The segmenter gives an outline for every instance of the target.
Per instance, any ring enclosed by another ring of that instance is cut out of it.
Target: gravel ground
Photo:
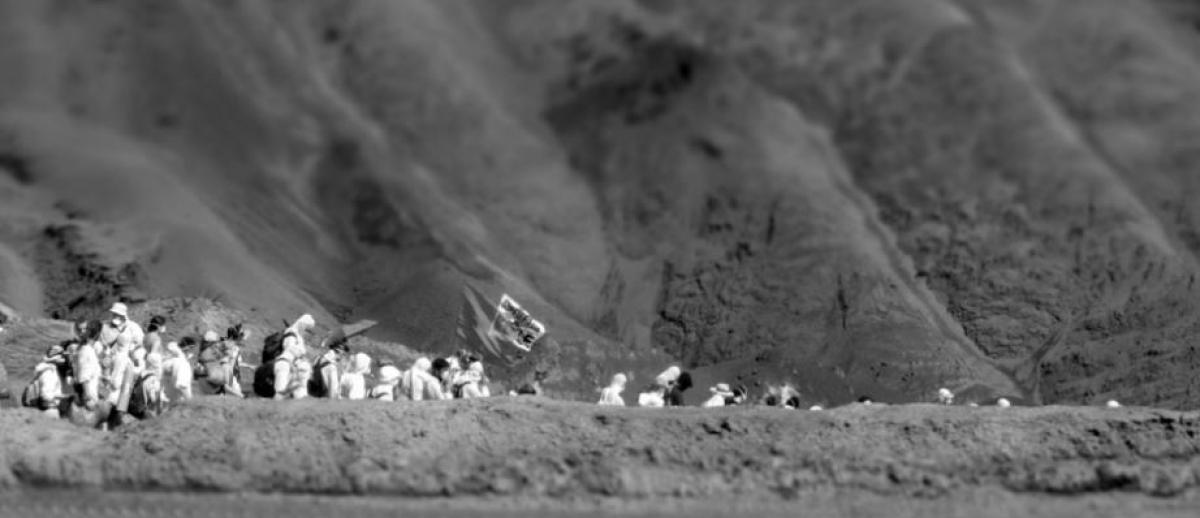
[[[695,508],[699,514],[735,506],[782,512],[812,505],[841,514],[871,515],[872,510],[926,515],[972,510],[996,516],[1075,514],[1084,508],[1117,515],[1194,511],[1200,475],[1200,414],[1135,408],[949,408],[930,405],[847,407],[821,412],[792,412],[760,408],[659,410],[607,408],[537,399],[497,399],[418,404],[238,401],[206,398],[178,408],[161,418],[110,433],[79,429],[20,410],[0,410],[0,428],[7,439],[0,462],[0,487],[9,488],[6,508],[35,511],[40,499],[29,489],[102,488],[106,505],[135,507],[171,505],[179,498],[197,498],[196,513],[211,507],[287,509],[306,506],[312,495],[345,496],[312,504],[370,514],[381,506],[420,509],[433,506],[457,517],[499,505],[513,511],[651,513]],[[89,505],[87,496],[54,497],[55,506]],[[112,500],[121,491],[156,491]],[[202,492],[201,496],[171,496],[176,492]]]

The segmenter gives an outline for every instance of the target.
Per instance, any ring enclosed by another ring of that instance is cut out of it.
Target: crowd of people
[[[236,397],[248,397],[241,384],[242,369],[253,369],[253,394],[260,398],[283,399],[321,398],[355,400],[418,401],[483,398],[491,395],[481,359],[466,351],[442,359],[417,358],[406,371],[384,359],[372,375],[373,358],[362,352],[352,353],[345,338],[311,349],[308,344],[317,324],[312,316],[306,314],[264,340],[258,366],[243,363],[243,349],[251,335],[239,325],[227,329],[224,335],[211,330],[198,339],[190,337],[168,342],[167,321],[163,316],[152,316],[145,330],[129,316],[128,306],[120,302],[112,304],[107,321],[81,321],[75,325],[73,337],[49,348],[22,394],[22,404],[50,415],[111,428],[131,418],[142,419],[157,416],[170,405],[203,394]],[[684,407],[684,393],[693,387],[692,375],[673,365],[654,378],[637,396],[637,407]],[[742,405],[747,401],[747,389],[719,383],[709,388],[710,394],[701,406],[708,408]],[[788,385],[767,388],[759,401],[761,405],[800,409],[800,393]],[[623,395],[630,377],[620,372],[600,392],[600,406],[626,406]],[[947,387],[937,390],[934,401],[946,405],[955,404],[955,396]],[[542,393],[536,381],[509,393],[513,396]],[[1002,397],[994,403],[1001,408],[1012,404]],[[868,396],[857,402],[872,405]],[[808,408],[821,411],[820,404]],[[1114,400],[1106,406],[1119,407]]]
[[[259,366],[243,362],[243,350],[251,334],[239,325],[229,328],[223,335],[211,330],[198,339],[188,336],[179,341],[169,341],[165,317],[152,316],[145,330],[130,318],[127,305],[114,302],[105,321],[81,321],[75,325],[72,338],[50,347],[35,368],[33,377],[22,393],[22,405],[38,409],[49,416],[94,423],[103,428],[115,427],[132,418],[141,419],[155,417],[170,405],[202,394],[235,397],[250,397],[241,385],[242,369],[254,370],[252,393],[260,398],[283,399],[325,398],[354,400],[375,399],[384,401],[462,399],[491,396],[481,359],[467,352],[433,360],[422,356],[404,371],[389,361],[381,361],[372,375],[372,358],[363,352],[351,353],[345,339],[326,344],[318,351],[308,345],[317,323],[311,315],[303,315],[282,331],[265,337]],[[540,393],[540,388],[526,386],[521,393]]]

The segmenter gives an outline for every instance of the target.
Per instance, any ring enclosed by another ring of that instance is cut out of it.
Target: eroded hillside
[[[139,301],[204,296],[263,324],[310,309],[324,322],[362,317],[383,321],[375,336],[428,352],[474,346],[484,307],[509,292],[552,329],[533,356],[499,365],[493,375],[510,384],[544,371],[554,392],[586,398],[614,369],[633,369],[639,384],[669,360],[697,369],[699,381],[794,382],[811,400],[838,403],[867,393],[884,400],[925,399],[940,385],[981,401],[1001,395],[1032,401],[1090,403],[1106,399],[1179,407],[1196,407],[1195,381],[1197,219],[1186,203],[1196,187],[1192,98],[1200,91],[1196,11],[1185,2],[920,0],[590,1],[82,2],[34,3],[0,1],[0,300],[27,316],[69,318],[90,315],[113,296]]]

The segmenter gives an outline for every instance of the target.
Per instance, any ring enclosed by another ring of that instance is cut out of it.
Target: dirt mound
[[[722,498],[731,497],[786,501],[812,491],[835,488],[892,496],[936,497],[988,487],[1023,493],[1077,494],[1118,491],[1161,496],[1178,496],[1200,485],[1200,447],[1195,439],[1200,430],[1200,415],[1139,409],[937,407],[933,405],[846,407],[820,413],[764,409],[676,410],[614,409],[544,400],[501,399],[415,404],[239,401],[209,398],[189,403],[156,420],[133,425],[111,434],[75,429],[64,423],[45,421],[25,410],[0,412],[0,427],[16,441],[5,443],[3,477],[11,485],[98,487],[110,489],[199,490],[433,496],[511,495],[568,499],[586,496]]]
[[[682,363],[708,382],[794,383],[812,400],[837,404],[867,393],[881,400],[925,400],[941,385],[983,401],[1000,395],[1037,402],[1095,403],[1109,398],[1185,409],[1200,402],[1196,378],[1198,216],[1185,203],[1195,189],[1194,114],[1200,41],[1191,30],[1197,11],[1176,0],[1004,3],[971,0],[659,1],[425,1],[296,5],[259,2],[5,4],[0,14],[0,278],[0,301],[31,317],[92,317],[115,297],[141,303],[202,297],[266,328],[307,311],[323,322],[366,318],[382,322],[370,338],[439,354],[476,346],[473,315],[510,293],[551,329],[535,355],[497,354],[495,377],[511,385],[539,376],[556,395],[588,399],[613,371],[628,370],[641,384],[669,362]]]

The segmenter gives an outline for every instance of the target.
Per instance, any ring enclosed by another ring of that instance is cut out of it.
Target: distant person
[[[445,384],[445,378],[448,377],[448,373],[451,366],[450,362],[445,358],[441,358],[440,357],[432,360],[429,371],[428,371],[435,379],[439,380],[439,383]]]
[[[340,390],[341,384],[340,378],[341,372],[339,366],[343,358],[349,355],[349,345],[343,341],[334,343],[313,365],[313,375],[308,387],[310,396],[316,398],[342,399],[342,395]]]
[[[250,332],[239,324],[228,329],[223,343],[224,351],[223,358],[230,375],[226,382],[224,392],[235,397],[245,397],[240,381],[243,364],[243,354],[245,341],[250,338]]]
[[[89,320],[79,320],[74,323],[72,340],[79,342],[83,341],[87,339],[88,329],[90,322]]]
[[[305,314],[300,317],[288,328],[284,332],[282,344],[284,348],[291,347],[295,348],[295,352],[301,357],[305,357],[308,353],[307,346],[307,337],[314,333],[316,323],[314,318],[309,314]]]
[[[857,398],[857,403],[861,404],[865,406],[870,406],[874,404],[874,400],[870,396],[864,395]]]
[[[276,394],[275,399],[305,399],[310,397],[309,387],[314,374],[312,363],[304,358],[298,358],[293,364],[292,376],[288,377],[290,385],[282,392]]]
[[[351,359],[350,366],[346,373],[341,376],[339,388],[340,394],[340,398],[351,400],[361,400],[367,398],[366,374],[370,371],[371,359],[367,354],[360,352],[353,355]]]
[[[312,333],[315,327],[315,319],[309,314],[304,314],[282,332],[275,333],[265,338],[261,359],[262,363],[255,374],[255,392],[261,397],[272,397],[276,399],[286,399],[293,390],[292,374],[295,362],[307,356],[307,336]]]
[[[608,386],[602,389],[600,399],[598,404],[602,406],[626,406],[622,396],[627,383],[627,376],[622,373],[616,373],[613,377]]]
[[[81,405],[90,410],[95,410],[100,400],[100,387],[103,375],[103,371],[100,360],[100,350],[104,346],[100,341],[102,325],[99,321],[89,322],[72,361],[75,378],[75,388]]]
[[[166,331],[166,318],[160,315],[156,315],[151,317],[144,340],[144,346],[148,353],[157,353],[161,357],[165,355],[165,343],[163,340],[163,336]]]
[[[394,401],[402,375],[401,371],[396,367],[392,365],[384,365],[379,369],[378,380],[377,384],[371,390],[368,397],[371,399],[385,401]]]
[[[938,403],[942,405],[951,405],[954,403],[955,395],[947,388],[942,387],[938,390],[936,398]]]
[[[446,368],[441,371],[441,375],[439,379],[442,385],[443,395],[443,399],[453,399],[455,390],[455,381],[460,377],[462,370],[460,359],[456,356],[445,357]]]
[[[747,392],[745,386],[739,386],[734,388],[732,397],[726,399],[726,406],[735,406],[743,404],[747,398]]]
[[[272,397],[277,400],[290,398],[295,390],[296,377],[294,378],[297,363],[304,359],[299,347],[296,343],[292,343],[280,354],[271,361],[269,369],[273,374],[273,382]],[[308,395],[307,381],[304,394]],[[311,364],[309,364],[310,377],[311,382]],[[264,366],[260,366],[261,371]]]
[[[679,378],[682,372],[678,366],[672,366],[667,369],[655,377],[655,384],[660,387],[665,391],[670,390]]]
[[[997,406],[1000,408],[1007,408],[1011,407],[1011,403],[1008,399],[1004,398],[999,398],[997,401]]]
[[[131,390],[131,394],[127,409],[128,414],[138,419],[149,419],[160,415],[164,407],[164,388],[162,383],[163,357],[157,353],[149,353],[146,357],[145,368],[139,372]]]
[[[163,403],[176,403],[189,400],[193,397],[192,385],[193,381],[193,372],[189,358],[177,342],[169,342],[165,347],[167,354],[163,362],[161,383],[162,385]]]
[[[664,397],[665,406],[670,407],[677,407],[684,406],[684,393],[692,387],[692,379],[690,373],[686,372],[681,372],[671,386]]]
[[[130,319],[127,305],[116,301],[109,310],[110,318],[105,324],[101,334],[101,339],[107,353],[117,347],[127,354],[135,348],[143,345],[145,335],[140,325]]]
[[[72,360],[74,352],[77,348],[77,345],[72,349],[73,338],[60,343],[49,347],[43,358],[43,362],[48,361],[55,366],[60,382],[61,391],[63,392],[63,399],[67,399],[71,397],[73,393],[73,383]]]
[[[59,403],[64,397],[62,381],[59,375],[58,364],[65,362],[64,354],[60,346],[54,346],[42,360],[35,367],[34,377],[22,395],[22,405],[36,409],[48,417],[59,418]]]
[[[490,392],[486,386],[485,381],[483,366],[480,361],[472,361],[455,382],[455,397],[461,399],[466,399],[485,398],[490,396]]]
[[[197,377],[204,381],[201,385],[205,394],[226,395],[237,397],[243,397],[239,379],[240,372],[241,356],[240,348],[235,341],[224,339],[214,331],[207,331],[201,343],[196,372]]]
[[[221,355],[220,345],[221,341],[220,337],[215,331],[209,330],[204,333],[201,339],[197,355],[197,359],[196,366],[194,370],[196,375],[199,379],[203,379],[207,377],[208,373],[208,367],[219,362]]]
[[[1106,403],[1106,407],[1111,409],[1120,408],[1121,408],[1121,404],[1118,401],[1114,400],[1108,400]]]
[[[134,366],[130,350],[123,345],[117,345],[110,348],[105,356],[103,353],[101,357],[102,373],[100,393],[102,399],[115,407],[121,397],[123,388],[134,370]]]
[[[441,381],[432,375],[432,363],[426,356],[417,359],[411,367],[404,374],[400,385],[401,393],[408,399],[413,401],[436,400],[445,399]]]
[[[717,408],[727,406],[727,401],[732,399],[736,396],[727,383],[720,383],[710,388],[711,396],[701,405],[706,408]]]

